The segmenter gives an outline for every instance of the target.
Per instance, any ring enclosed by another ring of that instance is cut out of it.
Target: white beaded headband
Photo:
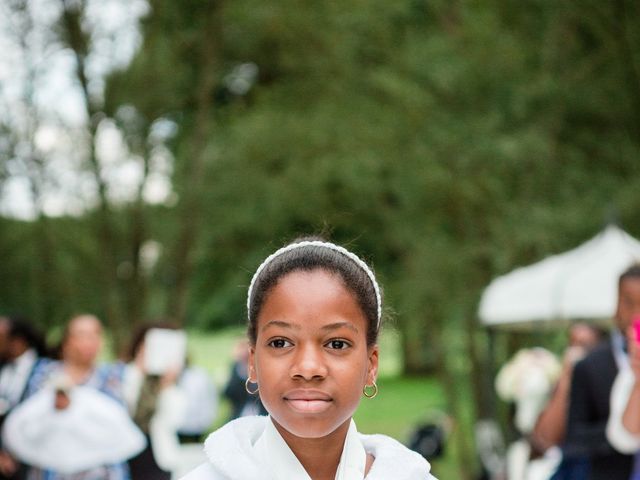
[[[254,286],[258,278],[265,267],[278,256],[295,249],[310,246],[314,246],[326,248],[340,253],[346,256],[357,264],[367,275],[371,282],[375,292],[377,304],[377,329],[380,325],[381,315],[381,296],[379,287],[374,274],[365,262],[361,260],[358,256],[342,247],[329,242],[315,240],[313,241],[304,241],[293,243],[281,248],[266,258],[258,268],[255,273],[252,279],[248,290],[247,303],[247,311],[250,313],[252,293]]]

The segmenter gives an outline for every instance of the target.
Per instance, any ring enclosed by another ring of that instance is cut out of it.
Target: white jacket
[[[243,417],[229,423],[213,433],[207,438],[204,448],[208,461],[185,476],[182,480],[289,480],[287,479],[274,479],[264,470],[254,446],[264,430],[269,417]],[[430,465],[421,455],[410,450],[398,442],[384,435],[366,435],[360,434],[360,438],[367,453],[371,454],[375,459],[367,476],[366,480],[437,480],[429,473]]]

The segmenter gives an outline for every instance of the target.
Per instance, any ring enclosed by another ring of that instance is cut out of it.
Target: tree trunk
[[[171,318],[179,324],[185,324],[189,294],[189,285],[194,265],[194,249],[199,230],[203,206],[200,200],[204,185],[203,179],[208,158],[207,147],[214,123],[212,114],[213,94],[217,79],[217,63],[221,42],[221,28],[222,2],[217,0],[210,7],[200,44],[200,52],[202,69],[200,74],[196,92],[197,111],[195,115],[194,132],[190,140],[187,158],[183,159],[185,166],[182,195],[179,207],[181,223],[173,254],[175,273],[174,282],[169,293],[168,312]]]
[[[66,43],[73,51],[76,62],[75,74],[81,88],[87,117],[89,122],[88,133],[89,150],[87,159],[89,168],[97,185],[98,197],[98,210],[96,230],[98,240],[102,253],[102,273],[101,277],[103,282],[105,322],[111,328],[115,347],[118,348],[125,342],[127,326],[121,311],[118,293],[118,279],[117,275],[118,263],[116,241],[116,233],[112,222],[107,191],[108,187],[102,174],[101,167],[96,150],[96,134],[102,114],[95,104],[90,95],[85,68],[87,56],[89,49],[89,36],[83,29],[85,1],[71,3],[66,0],[60,0],[63,7],[62,22]]]
[[[467,384],[452,365],[448,357],[449,350],[443,347],[438,358],[437,376],[444,389],[446,401],[451,415],[455,420],[455,430],[453,438],[456,442],[458,454],[457,459],[459,467],[459,478],[465,480],[471,480],[476,466],[475,451],[473,447],[473,426],[466,419],[468,412],[464,411],[465,395],[468,388]],[[431,334],[441,346],[444,339],[443,330],[439,324],[435,323]]]
[[[424,318],[414,318],[405,323],[400,333],[403,356],[403,370],[405,374],[412,375],[429,375],[435,373],[438,368],[438,362],[437,358],[439,349],[437,345],[436,335],[434,335],[432,330],[427,331],[427,326],[433,323]]]

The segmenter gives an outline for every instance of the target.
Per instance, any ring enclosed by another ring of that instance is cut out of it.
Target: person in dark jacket
[[[563,452],[564,456],[576,456],[585,455],[590,461],[590,473],[587,479],[596,480],[628,479],[631,475],[633,456],[620,454],[611,446],[606,437],[606,426],[610,411],[610,397],[612,386],[619,369],[628,362],[625,332],[634,316],[640,314],[640,263],[630,266],[620,277],[618,284],[618,300],[615,318],[616,326],[613,330],[609,341],[601,344],[575,366],[572,378],[567,427],[567,434]]]

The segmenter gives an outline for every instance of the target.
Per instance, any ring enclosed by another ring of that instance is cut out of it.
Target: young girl
[[[248,332],[250,343],[248,390],[258,394],[268,413],[269,417],[246,417],[234,420],[210,435],[204,445],[208,460],[182,480],[249,480],[262,479],[285,480],[433,480],[427,460],[390,438],[382,435],[363,435],[358,433],[352,417],[363,395],[370,398],[377,394],[378,347],[377,342],[382,309],[380,289],[370,268],[354,254],[339,246],[319,240],[305,240],[292,243],[269,256],[258,268],[248,290]]]

